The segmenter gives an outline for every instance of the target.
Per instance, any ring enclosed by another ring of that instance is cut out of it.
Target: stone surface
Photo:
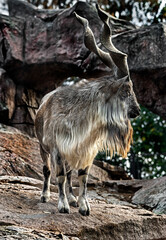
[[[44,204],[40,202],[41,189],[43,184],[42,178],[42,162],[39,153],[39,146],[37,140],[26,135],[14,128],[1,125],[0,130],[0,226],[0,239],[35,239],[39,240],[52,239],[80,240],[91,239],[105,239],[118,240],[123,239],[130,240],[150,240],[160,240],[166,238],[166,228],[165,189],[165,184],[166,176],[160,179],[148,180],[111,180],[108,172],[98,166],[94,165],[90,173],[88,184],[88,196],[91,206],[91,215],[88,217],[84,217],[79,214],[77,208],[71,207],[71,213],[66,215],[58,213],[57,207],[58,195],[58,189],[55,183],[55,179],[52,178],[51,191],[51,198],[49,202]],[[75,172],[73,177],[74,181],[73,185],[75,195],[78,196],[79,191],[77,173]],[[163,215],[156,215],[161,212]],[[148,208],[148,210],[142,208]]]
[[[84,45],[83,40],[83,29],[80,24],[73,15],[74,11],[88,19],[98,42],[102,23],[98,18],[96,10],[85,2],[78,2],[71,8],[64,10],[40,10],[29,4],[20,0],[8,0],[10,17],[1,15],[0,20],[0,67],[6,71],[2,81],[2,77],[0,74],[0,80],[3,90],[0,89],[0,95],[4,93],[4,90],[9,84],[8,80],[12,81],[13,87],[11,83],[4,102],[3,97],[0,97],[0,114],[2,114],[1,121],[9,124],[23,130],[34,137],[33,126],[33,122],[35,111],[39,104],[42,96],[47,92],[60,85],[66,78],[74,76],[91,80],[101,77],[110,75],[111,71],[100,61],[98,57],[88,51]],[[139,102],[154,112],[166,119],[166,111],[165,113],[166,101],[165,92],[166,86],[165,82],[166,72],[166,47],[165,34],[166,24],[160,24],[149,26],[145,26],[138,29],[128,22],[113,20],[112,25],[113,33],[120,34],[115,37],[113,41],[118,48],[128,54],[128,58],[129,66],[136,94]],[[15,94],[15,101],[10,104]]]
[[[89,199],[91,206],[91,215],[88,217],[84,217],[79,214],[77,208],[71,208],[71,214],[60,214],[57,210],[57,203],[58,197],[57,193],[52,192],[50,202],[44,204],[40,202],[40,187],[30,185],[31,181],[29,178],[29,184],[15,182],[15,183],[1,181],[0,177],[0,206],[1,210],[0,219],[0,238],[15,239],[35,239],[72,239],[72,238],[84,240],[85,239],[100,239],[104,240],[109,239],[113,240],[124,239],[130,240],[137,239],[135,240],[156,239],[165,239],[166,235],[166,215],[158,216],[151,212],[143,209],[137,208],[133,205],[125,205],[123,201],[118,201],[112,205],[111,198],[109,203],[103,200],[108,193],[107,189],[105,189],[105,195],[100,189],[99,193],[103,194],[104,198],[97,198],[93,195],[93,191],[89,189]]]

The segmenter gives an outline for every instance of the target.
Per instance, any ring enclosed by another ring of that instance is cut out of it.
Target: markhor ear
[[[126,76],[122,78],[118,80],[117,79],[115,83],[114,81],[113,88],[113,92],[115,93],[119,91],[123,86],[124,84],[129,82],[130,81],[129,76]]]
[[[120,87],[118,91],[118,94],[122,100],[123,100],[129,96],[130,95],[131,87],[128,81],[124,82],[123,83]]]
[[[118,79],[120,80],[116,80],[113,84],[112,87],[113,93],[117,93],[124,83],[125,82],[121,79]]]

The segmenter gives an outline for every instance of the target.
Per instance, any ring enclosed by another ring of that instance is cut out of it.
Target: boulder
[[[122,167],[114,165],[112,165],[109,163],[105,161],[94,160],[93,163],[93,164],[106,171],[108,175],[111,179],[115,179],[119,180],[123,179],[124,180],[131,179],[131,178]]]
[[[166,186],[165,181],[166,183],[166,177],[160,177],[162,178],[154,179],[145,179],[139,180],[135,179],[127,180],[123,181],[111,180],[104,182],[104,186],[114,189],[120,193],[127,194],[132,193],[132,195],[130,201],[133,204],[135,204],[151,211],[157,214],[166,214],[166,200],[165,196],[166,192]]]
[[[152,211],[157,214],[166,214],[166,177],[162,177],[157,179],[145,181],[145,182],[140,190],[136,192],[132,199],[132,203],[143,206],[143,207]]]

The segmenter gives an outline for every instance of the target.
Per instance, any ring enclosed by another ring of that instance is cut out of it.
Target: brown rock
[[[6,183],[0,179],[0,206],[1,210],[0,219],[0,236],[2,239],[5,235],[9,238],[19,236],[22,240],[29,236],[29,239],[50,239],[51,237],[54,239],[66,239],[73,239],[70,237],[75,237],[80,240],[91,239],[97,240],[100,239],[104,240],[108,239],[112,240],[119,239],[135,240],[154,239],[165,239],[166,233],[166,215],[158,216],[146,210],[134,208],[135,207],[129,206],[108,204],[103,201],[96,200],[91,197],[90,202],[92,210],[90,217],[84,217],[79,214],[77,208],[71,208],[71,214],[61,214],[57,212],[57,202],[58,198],[57,193],[52,193],[50,202],[44,204],[39,202],[40,196],[40,189],[36,186],[32,186],[32,184]]]
[[[1,160],[0,175],[16,175],[32,177],[39,179],[43,178],[42,177],[42,162],[40,158],[39,149],[39,145],[36,139],[23,134],[18,130],[11,127],[1,126],[0,131],[0,158]]]
[[[122,179],[124,180],[131,179],[130,175],[129,177],[128,175],[122,167],[118,166],[110,165],[112,164],[103,161],[95,160],[94,160],[93,164],[97,166],[102,169],[103,169],[107,172],[110,179],[120,180]]]
[[[90,176],[88,177],[91,177],[95,179],[96,179],[97,183],[101,183],[109,180],[110,178],[108,172],[101,168],[93,164],[90,170]]]

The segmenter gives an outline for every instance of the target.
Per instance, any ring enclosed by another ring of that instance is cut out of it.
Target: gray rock
[[[139,103],[166,119],[166,100],[165,95],[166,83],[165,79],[166,77],[166,24],[155,24],[148,27],[142,27],[136,30],[129,31],[122,34],[116,37],[114,44],[121,50],[125,51],[128,55],[128,61],[132,79],[134,84],[134,90],[138,99]]]
[[[14,182],[4,182],[0,180],[0,239],[43,239],[41,240],[49,239],[72,239],[74,240],[78,239],[82,240],[91,239],[96,240],[100,239],[105,240],[114,240],[125,239],[130,240],[161,239],[165,239],[166,219],[166,215],[160,216],[141,208],[134,207],[130,204],[127,205],[122,201],[114,203],[108,203],[98,198],[92,193],[91,195],[91,189],[88,190],[90,194],[89,199],[92,211],[90,217],[84,217],[79,214],[77,208],[71,208],[71,214],[64,214],[58,213],[57,208],[58,194],[54,192],[51,194],[51,198],[49,202],[44,204],[40,202],[40,190],[31,185],[24,184],[23,182],[19,184]],[[107,190],[107,189],[100,189],[100,192],[103,199]],[[31,181],[29,178],[29,184]]]
[[[152,180],[144,181],[143,187],[135,193],[135,194],[132,199],[132,203],[140,205],[146,208],[151,210],[155,213],[160,214],[166,214],[166,177],[162,177],[162,178]]]

